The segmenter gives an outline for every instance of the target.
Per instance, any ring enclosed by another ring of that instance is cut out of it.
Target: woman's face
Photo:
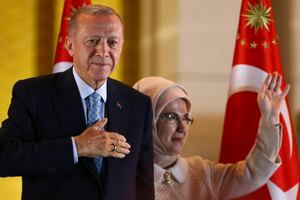
[[[160,140],[168,152],[173,155],[180,154],[185,143],[191,121],[192,121],[187,110],[186,102],[182,99],[176,99],[168,104],[161,113],[157,122],[157,133]]]

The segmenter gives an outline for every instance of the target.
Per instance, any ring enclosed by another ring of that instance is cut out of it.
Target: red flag
[[[64,71],[70,67],[72,66],[72,62],[73,60],[71,56],[70,56],[65,48],[64,44],[66,37],[68,33],[68,27],[69,21],[73,13],[79,8],[85,5],[87,5],[91,4],[91,0],[65,0],[63,13],[61,21],[61,27],[57,43],[56,53],[55,57],[54,66],[53,72],[59,72]]]
[[[256,99],[258,90],[263,82],[267,74],[276,71],[283,76],[279,52],[278,39],[275,28],[275,24],[272,10],[270,0],[243,0],[242,3],[233,63],[226,111],[221,149],[220,161],[226,163],[234,163],[245,158],[253,145],[256,138],[260,114]],[[299,183],[299,165],[297,147],[294,136],[293,131],[292,121],[289,110],[287,97],[281,108],[280,120],[283,126],[283,139],[281,148],[279,152],[282,160],[282,164],[270,179],[264,187],[240,199],[269,199],[282,200],[286,199],[291,200],[297,199]]]

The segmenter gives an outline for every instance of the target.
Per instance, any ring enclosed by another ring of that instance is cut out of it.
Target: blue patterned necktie
[[[88,126],[92,126],[95,123],[100,119],[104,117],[104,101],[103,103],[101,96],[97,93],[95,92],[85,98],[85,100],[87,107],[87,124]],[[102,164],[102,157],[98,157],[94,159],[96,168],[97,168],[97,172],[100,173],[101,168]]]

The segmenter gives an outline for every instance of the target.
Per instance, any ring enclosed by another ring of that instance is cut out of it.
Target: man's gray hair
[[[107,6],[101,5],[86,5],[88,6],[84,6],[75,11],[75,12],[71,17],[68,28],[68,34],[70,35],[76,28],[77,24],[77,20],[80,15],[84,14],[96,16],[101,15],[114,15],[118,17],[122,25],[124,26],[122,21],[121,18],[117,12],[116,12],[111,8]]]

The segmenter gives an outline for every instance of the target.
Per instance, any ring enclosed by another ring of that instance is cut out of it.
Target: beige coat
[[[280,127],[263,127],[260,124],[258,137],[255,144],[247,157],[245,161],[241,161],[235,164],[222,164],[210,161],[197,156],[186,158],[180,157],[175,165],[166,170],[155,164],[154,163],[155,195],[157,200],[196,200],[200,199],[206,200],[229,199],[243,195],[253,191],[264,185],[271,176],[281,164],[281,160],[278,154],[281,143],[281,134]],[[166,176],[170,172],[170,177]]]

